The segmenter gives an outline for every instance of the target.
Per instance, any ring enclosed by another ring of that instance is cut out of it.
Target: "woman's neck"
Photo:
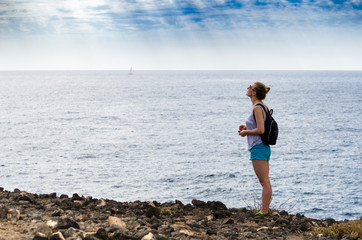
[[[252,97],[251,100],[253,106],[256,106],[254,105],[261,103],[259,104],[263,104],[263,102],[255,97]]]

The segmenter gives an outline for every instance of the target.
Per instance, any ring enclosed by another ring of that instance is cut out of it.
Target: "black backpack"
[[[260,135],[262,140],[264,144],[269,145],[275,145],[277,140],[278,134],[278,125],[277,123],[272,116],[273,112],[273,109],[270,110],[266,109],[265,108],[262,104],[258,104],[256,105],[260,105],[264,110],[267,115],[264,124],[264,133]],[[255,113],[254,115],[254,120],[255,118]]]

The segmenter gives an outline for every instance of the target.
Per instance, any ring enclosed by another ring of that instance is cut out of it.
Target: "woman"
[[[253,106],[253,110],[246,122],[246,125],[239,125],[239,135],[243,137],[247,136],[248,148],[250,152],[250,160],[252,160],[253,167],[256,175],[257,176],[262,187],[262,199],[261,210],[255,214],[259,215],[266,214],[269,212],[269,206],[271,201],[272,193],[272,188],[270,183],[269,174],[269,161],[271,153],[270,146],[263,143],[261,139],[260,134],[264,134],[264,122],[266,118],[266,114],[263,108],[256,104],[262,104],[268,110],[267,106],[263,102],[266,96],[270,89],[269,87],[259,82],[255,82],[247,88],[247,92],[246,94],[251,100]]]

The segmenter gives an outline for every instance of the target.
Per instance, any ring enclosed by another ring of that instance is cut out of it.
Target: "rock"
[[[180,201],[179,200],[175,200],[175,204],[177,204],[179,208],[184,208],[184,204]],[[361,217],[362,217],[362,216],[361,215]]]
[[[270,229],[269,228],[265,226],[263,226],[261,227],[256,230],[257,232],[262,231]]]
[[[283,216],[288,216],[289,215],[288,212],[287,212],[284,210],[280,212],[280,215]]]
[[[73,202],[73,208],[77,209],[77,210],[81,209],[83,204],[82,201],[76,200]]]
[[[185,205],[179,201],[162,203],[154,201],[146,202],[137,201],[128,203],[102,199],[100,200],[73,194],[72,199],[65,195],[58,197],[54,194],[31,194],[19,191],[14,192],[0,191],[0,239],[33,239],[37,240],[54,239],[79,240],[111,240],[126,239],[143,240],[194,239],[221,240],[228,239],[232,240],[241,239],[279,239],[296,240],[303,239],[307,240],[344,238],[345,239],[358,239],[356,233],[351,232],[342,237],[332,237],[328,235],[316,236],[309,232],[313,227],[327,227],[335,223],[344,223],[331,219],[321,220],[311,219],[299,214],[293,215],[286,212],[273,210],[269,215],[255,216],[255,210],[251,211],[245,208],[227,208],[223,203],[216,201],[207,201],[195,200]],[[24,195],[30,199],[20,200]]]
[[[75,221],[68,217],[63,217],[59,219],[56,226],[56,229],[67,229],[72,227],[78,229],[79,229],[79,225]]]
[[[194,236],[195,235],[194,232],[191,231],[187,229],[181,229],[179,232],[188,236]]]
[[[155,237],[154,236],[151,232],[147,234],[148,235],[143,236],[141,240],[155,240]]]
[[[206,233],[209,235],[216,235],[217,233],[218,232],[214,229],[212,228],[208,228],[210,229],[207,229]]]
[[[244,235],[246,238],[255,239],[257,238],[257,234],[251,232],[248,232],[244,233]]]
[[[82,239],[85,240],[99,240],[99,238],[97,238],[92,235],[87,235]]]
[[[60,203],[60,207],[65,210],[67,210],[72,209],[70,208],[74,205],[73,204],[72,200],[68,198],[65,198],[61,200]]]
[[[336,221],[334,219],[330,218],[326,219],[325,221],[329,227],[330,226],[333,225]]]
[[[108,223],[111,227],[115,227],[123,230],[126,230],[126,223],[124,222],[119,218],[111,216],[109,216],[108,219]]]
[[[36,235],[31,239],[34,240],[48,240],[48,236],[44,235],[46,234],[40,233],[36,233]]]
[[[89,219],[88,215],[83,214],[78,216],[77,216],[75,220],[75,221],[80,222],[84,222],[88,220],[89,220]]]
[[[60,216],[64,214],[64,210],[63,209],[59,209],[55,211],[50,215],[54,217]]]
[[[275,220],[278,218],[282,217],[281,216],[278,212],[274,211],[271,213],[271,215],[274,219],[275,216]]]
[[[234,216],[235,216],[235,219],[239,222],[244,223],[246,220],[245,213],[241,212],[237,212]]]
[[[226,211],[222,210],[218,210],[214,212],[214,215],[216,219],[220,219],[225,218],[229,216],[229,213]]]
[[[56,199],[56,193],[51,193],[49,194],[41,194],[40,193],[39,198],[46,199]]]
[[[300,230],[305,231],[309,231],[312,227],[312,225],[308,222],[304,222],[300,224]]]
[[[7,216],[9,209],[5,206],[1,206],[0,211],[0,217],[1,219],[6,218],[7,218]]]
[[[205,219],[205,211],[203,211],[199,209],[195,209],[192,211],[192,215],[194,219],[198,221],[203,219],[204,217]]]
[[[47,221],[46,224],[49,228],[54,229],[57,227],[58,221],[53,219],[51,219]]]
[[[20,211],[16,209],[9,209],[7,213],[7,219],[12,221],[16,221],[20,219]]]
[[[223,222],[223,224],[234,224],[234,220],[229,218],[227,220],[226,218]]]
[[[99,208],[106,206],[107,203],[106,202],[102,197],[99,201],[99,204],[96,206]]]
[[[49,196],[49,198],[51,198],[55,199],[56,197],[56,193],[54,192],[55,193],[50,193]]]
[[[192,204],[197,207],[205,207],[207,204],[203,201],[194,199],[193,201],[192,199]]]
[[[151,218],[154,216],[158,218],[160,217],[161,211],[159,208],[155,207],[150,207],[146,212],[146,214],[145,212],[146,217]]]
[[[255,216],[255,212],[254,214],[252,211],[246,211],[245,213],[245,217],[248,219],[252,218],[252,220]]]
[[[82,232],[81,230],[73,228],[73,227],[69,228],[63,233],[63,235],[66,239],[67,238],[76,239]]]
[[[46,237],[47,237],[52,233],[52,229],[48,226],[45,224],[41,224],[41,225],[37,227],[35,231],[37,235],[38,234],[42,234]]]
[[[95,237],[96,237],[102,240],[108,240],[108,238],[106,230],[103,228],[99,228],[101,229],[98,229],[95,235]]]
[[[146,227],[141,227],[143,228],[139,228],[135,235],[133,236],[138,239],[141,239],[145,236],[151,232],[151,229]]]
[[[254,221],[258,223],[260,222],[264,222],[262,221],[266,218],[265,217],[264,215],[258,215],[254,216]]]
[[[288,220],[283,218],[280,218],[278,219],[274,222],[278,225],[283,225],[284,223],[284,225],[289,223],[289,221]]]
[[[62,233],[61,232],[58,232],[51,234],[48,239],[51,240],[65,240],[65,239]]]
[[[148,206],[155,207],[159,206],[159,203],[155,202],[157,201],[151,202],[152,201],[147,201],[146,203]]]
[[[21,205],[26,205],[30,203],[29,201],[20,200],[17,202]]]
[[[74,193],[71,199],[73,201],[79,200],[77,201],[83,200],[82,197],[81,197],[76,193]]]
[[[2,199],[0,199],[0,203],[10,203],[10,199],[4,198]]]
[[[21,193],[21,196],[17,199],[20,203],[20,201],[27,202],[31,203],[32,201],[32,200],[29,196],[24,193]]]
[[[151,225],[151,228],[155,229],[159,228],[162,224],[162,221],[156,217],[154,216],[149,220],[149,224]]]
[[[227,209],[226,205],[219,201],[209,201],[208,200],[207,205],[210,209],[217,210],[227,210]]]

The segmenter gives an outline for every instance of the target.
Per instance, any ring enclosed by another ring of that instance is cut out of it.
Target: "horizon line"
[[[149,71],[362,71],[362,69],[143,69],[135,70],[132,68],[133,73],[134,72]],[[98,72],[105,71],[120,71],[129,72],[129,69],[0,69],[0,72],[16,72],[16,71],[20,72],[43,71],[50,71],[48,72],[55,71],[100,71]]]

